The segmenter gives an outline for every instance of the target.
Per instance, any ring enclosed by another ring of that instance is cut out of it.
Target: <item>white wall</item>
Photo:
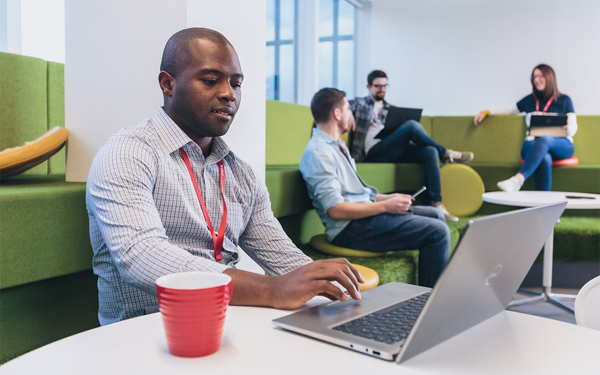
[[[266,1],[229,0],[225,8],[222,1],[200,0],[188,0],[187,21],[187,27],[207,27],[220,32],[232,43],[237,52],[244,75],[244,81],[242,85],[242,99],[240,108],[229,130],[224,139],[233,151],[252,166],[260,179],[264,182],[265,168],[265,149],[266,93],[265,81],[266,77],[265,64],[266,46],[265,42],[266,28]]]
[[[430,115],[473,115],[483,109],[516,109],[515,103],[531,91],[529,77],[534,66],[545,62],[556,70],[559,90],[572,97],[577,114],[600,114],[600,0],[452,0],[371,0],[371,26],[370,67],[362,72],[365,77],[371,69],[383,69],[389,75],[390,86],[387,98],[392,104],[424,108],[424,113]],[[366,95],[366,88],[358,92]]]
[[[36,57],[46,60],[64,63],[65,59],[65,29],[64,0],[0,0],[0,51]]]
[[[39,57],[45,60],[53,61],[65,63],[65,21],[64,0],[21,0],[21,54],[29,56]]]
[[[0,51],[17,54],[21,54],[21,0],[0,0]]]

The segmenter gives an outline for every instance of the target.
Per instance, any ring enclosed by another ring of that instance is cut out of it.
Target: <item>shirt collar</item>
[[[192,147],[194,146],[198,147],[168,115],[165,111],[163,107],[159,107],[159,108],[151,120],[156,126],[157,131],[168,152],[171,153],[178,150],[185,145],[192,143]],[[208,158],[216,158],[217,161],[222,159],[229,154],[235,158],[235,156],[223,139],[220,137],[214,137],[212,141],[211,153]]]
[[[320,139],[325,142],[331,144],[338,144],[338,140],[335,139],[325,132],[315,127],[313,130],[312,134],[314,138]]]

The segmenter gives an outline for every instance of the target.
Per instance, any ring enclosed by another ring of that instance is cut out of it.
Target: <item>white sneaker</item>
[[[441,201],[440,202],[436,202],[432,205],[441,211],[444,215],[444,216],[447,221],[451,221],[455,222],[459,221],[459,218],[451,214],[445,207]]]
[[[520,180],[515,176],[514,176],[510,178],[509,179],[498,182],[497,185],[500,189],[506,192],[515,192],[519,191],[522,186],[522,184]]]

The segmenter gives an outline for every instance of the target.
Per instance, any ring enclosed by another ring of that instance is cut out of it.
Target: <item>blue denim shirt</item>
[[[351,220],[332,220],[326,213],[328,209],[343,202],[362,203],[372,203],[378,193],[376,189],[365,184],[356,173],[355,163],[344,142],[335,139],[315,127],[311,138],[303,153],[300,164],[300,170],[306,183],[309,195],[318,214],[325,227],[327,236],[330,242],[349,224]],[[349,158],[345,157],[340,150],[340,146]]]

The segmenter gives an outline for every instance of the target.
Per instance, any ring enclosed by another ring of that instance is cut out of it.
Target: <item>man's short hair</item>
[[[374,79],[379,78],[387,78],[387,77],[386,73],[381,70],[375,70],[370,73],[369,74],[367,78],[368,84],[371,85],[373,84]]]
[[[171,36],[167,42],[164,49],[161,61],[160,70],[166,72],[175,77],[186,68],[190,61],[190,45],[193,40],[201,39],[210,41],[221,46],[229,46],[233,48],[232,44],[220,33],[214,30],[206,28],[189,28],[180,31]]]
[[[329,121],[331,115],[331,111],[336,108],[341,108],[344,104],[345,92],[334,88],[323,88],[314,95],[311,101],[311,110],[315,123],[325,123]]]

